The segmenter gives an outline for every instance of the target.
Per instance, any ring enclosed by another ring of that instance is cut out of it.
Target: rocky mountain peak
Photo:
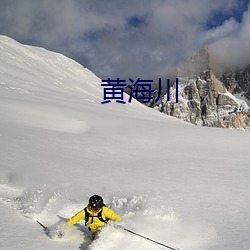
[[[182,119],[197,125],[216,127],[243,129],[248,129],[250,126],[250,110],[247,102],[234,96],[233,94],[240,93],[245,97],[250,97],[250,92],[249,88],[250,82],[250,67],[244,69],[225,72],[216,72],[216,68],[208,50],[207,49],[203,49],[188,58],[177,68],[177,77],[179,80],[179,99],[178,103],[171,101],[167,101],[166,96],[162,96],[161,100],[154,105],[155,108],[162,112]],[[175,92],[175,85],[174,83],[171,91],[170,89],[171,100],[175,100],[175,96],[173,96]]]
[[[177,77],[185,77],[189,76],[192,77],[196,75],[206,74],[206,73],[210,68],[210,62],[209,53],[207,49],[201,49],[201,50],[189,57],[177,68]]]

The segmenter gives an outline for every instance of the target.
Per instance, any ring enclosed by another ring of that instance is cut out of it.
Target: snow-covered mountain
[[[250,125],[250,109],[248,105],[250,102],[248,98],[249,96],[250,85],[249,76],[249,69],[225,71],[219,71],[212,58],[208,50],[203,49],[186,59],[184,63],[180,65],[177,71],[177,76],[179,80],[179,102],[175,103],[175,88],[176,84],[173,84],[173,88],[170,92],[171,97],[169,102],[167,99],[167,94],[164,94],[158,103],[154,103],[153,106],[154,107],[162,112],[182,119],[197,125],[216,127],[243,129],[249,129]]]
[[[84,234],[84,222],[68,230],[62,239],[49,239],[36,222],[37,218],[52,229],[59,220],[58,215],[67,218],[80,210],[87,204],[89,196],[96,193],[102,195],[106,204],[122,216],[123,226],[145,236],[175,248],[180,247],[186,250],[210,250],[214,249],[227,250],[248,250],[250,245],[249,234],[250,203],[249,199],[250,191],[249,150],[250,134],[242,131],[215,129],[195,126],[165,115],[145,106],[133,99],[131,103],[121,104],[114,102],[103,104],[103,90],[100,79],[91,72],[65,56],[39,48],[22,45],[8,37],[0,36],[0,201],[1,221],[0,248],[6,250],[21,249],[55,249],[110,250],[163,249],[160,246],[122,230],[109,225],[102,231],[99,238],[92,244]]]

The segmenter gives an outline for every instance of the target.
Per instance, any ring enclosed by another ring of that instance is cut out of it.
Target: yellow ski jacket
[[[89,214],[89,216],[88,221],[85,221],[86,224],[92,233],[95,233],[107,223],[103,222],[109,220],[121,222],[121,217],[112,210],[109,208],[105,206],[103,206],[99,211],[95,212],[91,211],[88,207],[85,208]],[[83,209],[73,216],[67,221],[67,225],[68,224],[74,225],[75,224],[81,220],[85,220],[85,210]],[[105,221],[103,221],[98,218],[98,216],[100,213],[101,210],[101,217],[103,220]]]

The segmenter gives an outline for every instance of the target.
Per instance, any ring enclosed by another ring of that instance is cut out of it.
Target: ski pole
[[[37,220],[37,223],[43,227],[45,229],[43,230],[48,230],[48,228],[42,224],[42,223]]]
[[[124,230],[130,233],[145,239],[152,242],[167,248],[173,250],[181,250],[178,248],[174,248],[166,245],[162,243],[156,241],[144,236],[130,230],[125,228],[121,228]]]

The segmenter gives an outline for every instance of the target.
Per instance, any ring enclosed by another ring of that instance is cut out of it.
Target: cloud
[[[237,24],[237,28],[231,30],[233,31],[229,33],[224,37],[214,41],[210,46],[210,50],[213,54],[218,64],[222,64],[226,67],[243,67],[250,64],[250,57],[249,53],[250,49],[250,8],[243,14],[242,22]],[[227,29],[225,24],[220,29]]]
[[[228,20],[224,21],[224,23],[220,26],[216,26],[218,27],[208,30],[204,31],[204,33],[201,37],[200,42],[202,44],[210,44],[217,41],[229,36],[235,33],[239,30],[240,26],[240,25],[233,17]]]
[[[207,30],[206,25],[213,17],[216,12],[230,17],[239,7],[237,0],[199,0],[154,0],[74,0],[70,1],[64,0],[51,0],[37,1],[29,0],[15,1],[1,0],[0,5],[0,33],[10,36],[22,42],[41,46],[48,49],[60,52],[80,62],[102,78],[112,77],[129,78],[149,78],[166,76],[167,72],[181,60],[204,46],[213,45],[214,50],[220,50],[223,44],[230,46],[238,40],[230,35],[238,33],[243,42],[243,31],[247,29],[247,13],[244,17],[244,21],[240,24],[235,18],[229,18],[217,27]],[[245,34],[249,38],[249,32]]]

